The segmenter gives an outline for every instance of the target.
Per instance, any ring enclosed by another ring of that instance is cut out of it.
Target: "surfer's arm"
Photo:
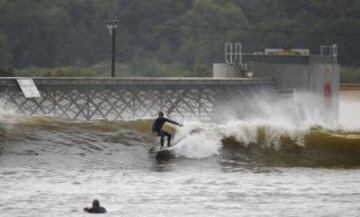
[[[166,119],[166,121],[175,125],[181,126],[183,125],[178,123],[178,122],[168,119]]]

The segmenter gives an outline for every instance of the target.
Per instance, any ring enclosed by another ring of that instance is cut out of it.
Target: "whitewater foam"
[[[222,146],[221,140],[221,136],[214,130],[214,125],[210,124],[205,124],[198,122],[189,122],[184,124],[184,127],[177,129],[175,141],[176,145],[174,149],[178,157],[179,156],[183,156],[189,158],[204,158],[219,154],[219,152]]]
[[[311,128],[302,129],[279,122],[255,121],[242,121],[232,121],[221,124],[210,123],[190,122],[185,123],[183,128],[177,128],[175,143],[177,143],[174,149],[177,155],[189,158],[204,158],[216,155],[218,155],[223,145],[223,139],[233,138],[238,143],[246,147],[253,145],[259,145],[265,148],[270,148],[276,150],[280,150],[284,142],[284,138],[286,138],[286,142],[291,141],[291,143],[301,147],[305,147],[305,137]]]

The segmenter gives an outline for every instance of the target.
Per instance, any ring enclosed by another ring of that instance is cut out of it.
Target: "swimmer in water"
[[[85,211],[89,213],[98,213],[98,214],[102,213],[106,213],[106,209],[103,207],[101,207],[99,201],[96,199],[94,199],[92,203],[92,207],[91,208],[87,207],[84,208],[84,212]]]

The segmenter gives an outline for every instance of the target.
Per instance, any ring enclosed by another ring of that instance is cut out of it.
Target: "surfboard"
[[[175,152],[171,149],[164,149],[156,151],[155,156],[156,160],[161,161],[168,161],[174,158],[175,156]]]
[[[149,153],[151,154],[155,154],[155,156],[156,160],[161,161],[168,161],[176,157],[175,150],[175,146],[183,140],[186,136],[185,136],[181,138],[173,142],[173,143],[170,147],[166,147],[162,149],[159,148],[161,147],[153,147],[149,149]]]
[[[153,157],[155,157],[156,160],[161,161],[168,161],[176,157],[175,151],[174,150],[174,146],[173,146],[166,148],[160,149],[160,147],[156,146],[158,147],[153,147],[148,150],[149,155]]]

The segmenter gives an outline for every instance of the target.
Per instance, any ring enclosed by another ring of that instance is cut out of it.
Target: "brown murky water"
[[[180,140],[174,150],[176,156],[168,161],[158,162],[148,150],[157,145],[157,141],[150,133],[151,120],[143,120],[127,122],[96,121],[92,122],[75,122],[42,117],[26,117],[13,114],[1,115],[0,172],[0,216],[89,216],[81,210],[97,197],[108,212],[105,216],[200,216],[354,216],[360,216],[360,134],[359,92],[341,92],[340,121],[343,126],[336,128],[314,125],[291,125],[277,120],[235,121],[221,124],[193,122],[185,122],[185,127],[177,129],[175,140]]]

